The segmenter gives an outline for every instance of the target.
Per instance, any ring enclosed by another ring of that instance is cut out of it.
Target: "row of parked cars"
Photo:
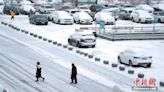
[[[109,14],[104,12],[100,12],[96,13],[94,18],[91,17],[88,13],[84,12],[77,12],[75,13],[71,16],[68,12],[64,11],[54,11],[49,14],[42,14],[42,17],[46,18],[54,23],[59,24],[71,24],[75,23],[80,24],[92,24],[93,21],[96,21],[98,23],[100,21],[104,21],[105,24],[109,24],[113,25],[115,22],[114,18]],[[29,18],[32,19],[30,18],[36,15],[34,15],[33,15]],[[33,21],[35,20],[33,19],[31,20]],[[40,16],[41,18],[41,15]]]

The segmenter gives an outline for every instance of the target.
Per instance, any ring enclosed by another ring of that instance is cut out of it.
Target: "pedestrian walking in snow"
[[[12,9],[10,12],[11,20],[14,20],[15,13]]]
[[[36,79],[37,82],[39,78],[42,78],[44,82],[44,79],[41,74],[41,68],[42,70],[40,63],[41,62],[37,62],[36,68],[37,67],[36,73],[36,77],[37,81]]]
[[[72,62],[72,68],[71,77],[71,81],[72,79],[71,83],[75,83],[76,85],[77,81],[77,76],[76,78],[77,74],[77,70],[76,67]]]

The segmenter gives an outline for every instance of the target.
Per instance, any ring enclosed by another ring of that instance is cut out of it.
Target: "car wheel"
[[[93,45],[92,48],[95,48],[95,45]]]
[[[77,42],[76,47],[82,48],[81,47],[81,46],[79,42]]]
[[[151,67],[151,63],[150,62],[147,66],[147,67]]]
[[[139,19],[139,23],[142,23],[141,20],[142,19]]]
[[[68,42],[71,46],[71,41],[72,40],[68,39]]]
[[[58,20],[58,24],[61,24],[60,21],[61,20]]]
[[[55,23],[53,18],[52,17],[52,22]]]
[[[48,22],[46,22],[45,25],[48,25]]]
[[[134,18],[132,16],[131,20],[134,22]]]
[[[120,56],[118,56],[118,62],[122,64],[122,62]]]
[[[129,60],[129,66],[133,66],[132,62],[133,61]]]
[[[81,24],[80,21],[81,20],[78,20],[78,24]]]
[[[161,21],[162,20],[158,19],[158,22],[161,23]]]

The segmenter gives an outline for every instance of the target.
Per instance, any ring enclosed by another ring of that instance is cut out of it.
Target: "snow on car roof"
[[[164,4],[156,4],[154,5],[153,6],[153,7],[158,8],[162,10],[164,10]]]
[[[140,4],[142,5],[138,5],[144,9],[148,10],[152,10],[154,9],[150,6],[145,4]]]
[[[132,48],[131,49],[127,49],[122,52],[127,52],[135,55],[139,55],[143,54],[149,56],[150,56],[148,52],[147,51],[140,48],[134,48],[136,49]]]

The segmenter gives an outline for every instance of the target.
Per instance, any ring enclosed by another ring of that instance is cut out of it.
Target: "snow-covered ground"
[[[117,63],[117,55],[122,51],[126,49],[141,49],[146,51],[153,56],[153,63],[151,68],[144,68],[140,67],[134,68],[126,66],[126,71],[129,69],[135,70],[135,74],[133,75],[128,75],[127,72],[120,72],[116,69],[113,70],[111,67],[107,66],[106,66],[102,63],[93,62],[89,62],[90,65],[92,63],[105,68],[106,69],[108,69],[113,72],[117,72],[119,74],[123,75],[127,77],[127,79],[130,78],[134,80],[136,77],[137,79],[137,73],[143,73],[147,76],[145,77],[148,78],[152,77],[157,79],[157,81],[164,81],[164,74],[162,74],[162,71],[164,71],[164,62],[163,64],[164,57],[161,56],[164,55],[164,42],[163,40],[159,40],[133,41],[118,41],[112,42],[114,41],[109,41],[102,39],[98,38],[97,40],[97,44],[95,48],[80,48],[81,51],[87,52],[94,55],[94,56],[109,60],[111,64],[112,63]],[[28,17],[20,15],[15,17],[15,20],[11,21],[9,16],[2,16],[1,19],[3,21],[10,23],[28,31],[31,32],[41,35],[44,37],[46,37],[49,39],[60,42],[64,44],[68,44],[67,41],[68,37],[77,29],[81,27],[98,27],[98,25],[80,25],[76,24],[72,25],[60,25],[49,22],[48,26],[38,26],[30,24],[29,25]],[[152,24],[142,24],[134,23],[130,21],[119,20],[116,25],[119,26],[135,26],[133,27],[140,26],[155,26]],[[159,24],[159,23],[155,25],[158,26],[164,26],[164,24]],[[105,74],[109,74],[107,72],[103,72],[105,77]],[[112,80],[115,81],[119,84],[118,80]],[[127,84],[131,85],[134,83],[128,83]],[[113,26],[115,25],[109,25],[109,27]],[[74,47],[74,49],[80,49],[75,47]],[[81,58],[83,57],[79,56],[77,57],[81,57]],[[119,76],[118,79],[120,78],[121,79]],[[111,78],[106,78],[109,79]]]

